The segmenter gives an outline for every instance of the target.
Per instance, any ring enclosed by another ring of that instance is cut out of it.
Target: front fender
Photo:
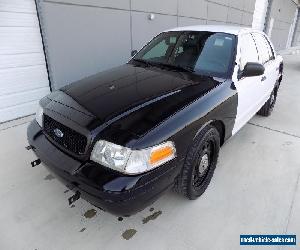
[[[167,119],[153,129],[137,140],[132,141],[130,147],[135,148],[146,148],[160,143],[167,140],[171,140],[175,143],[178,155],[181,159],[185,156],[187,148],[200,129],[207,124],[213,121],[221,121],[224,126],[224,141],[228,139],[232,134],[232,132],[237,112],[237,103],[238,101],[237,92],[231,80],[227,80],[210,91],[202,97],[193,102],[177,112],[172,116]]]

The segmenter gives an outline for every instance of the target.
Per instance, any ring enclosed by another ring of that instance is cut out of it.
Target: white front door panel
[[[259,110],[262,98],[263,98],[261,90],[261,76],[248,77],[244,77],[240,79],[237,78],[238,70],[243,70],[247,62],[258,62],[258,55],[254,41],[250,33],[239,36],[236,66],[233,79],[238,93],[238,102],[237,113],[235,123],[232,133],[233,135],[250,120],[256,113]]]
[[[262,96],[262,92],[260,91],[261,87],[261,77],[254,76],[256,77],[247,77],[240,80],[235,84],[238,94],[238,101],[237,114],[235,124],[233,129],[232,134],[234,134],[242,128],[257,112],[260,109],[263,97]]]

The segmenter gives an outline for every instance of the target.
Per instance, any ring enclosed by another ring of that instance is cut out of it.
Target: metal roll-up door
[[[0,3],[0,123],[35,113],[38,101],[44,96],[49,93],[49,85],[44,53],[37,14],[34,0],[1,0]]]

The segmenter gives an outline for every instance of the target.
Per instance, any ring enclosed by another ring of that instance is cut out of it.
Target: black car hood
[[[202,96],[225,80],[223,79],[215,78],[187,73],[152,67],[143,67],[131,64],[125,64],[125,65],[94,75],[71,84],[61,89],[61,91],[53,92],[48,98],[54,101],[60,105],[65,105],[70,110],[75,110],[82,114],[82,118],[77,114],[78,119],[72,114],[69,118],[82,125],[92,130],[104,124],[108,126],[113,124],[114,132],[110,131],[109,134],[118,132],[118,136],[126,134],[125,131],[131,134],[141,135],[189,103]],[[64,110],[60,108],[60,114]],[[65,117],[69,113],[65,111]]]

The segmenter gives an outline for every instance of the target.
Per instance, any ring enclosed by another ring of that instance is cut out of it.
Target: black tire
[[[257,113],[258,115],[267,117],[270,116],[274,108],[277,98],[277,87],[275,87],[271,94],[271,95],[268,100],[264,105]]]
[[[174,187],[175,191],[181,193],[191,200],[195,199],[202,195],[207,188],[210,182],[217,164],[220,146],[220,136],[216,128],[210,125],[208,125],[197,135],[187,153],[183,168],[175,183]],[[207,159],[207,162],[204,160]]]

